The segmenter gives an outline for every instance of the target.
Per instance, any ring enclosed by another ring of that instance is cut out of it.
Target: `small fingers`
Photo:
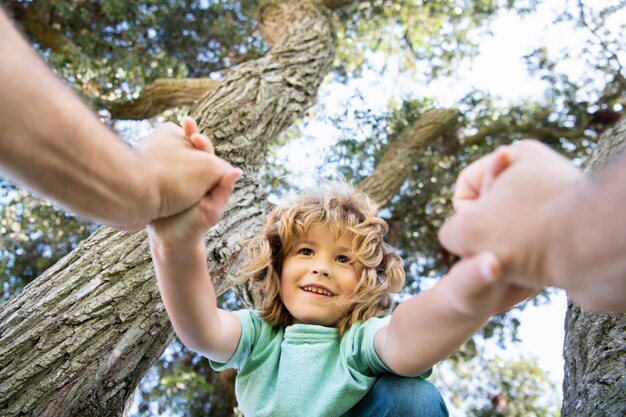
[[[208,192],[204,198],[210,205],[218,207],[225,205],[230,197],[237,181],[244,172],[238,168],[231,168],[222,176],[218,183],[214,185],[212,189]]]
[[[235,168],[224,175],[221,180],[218,184],[210,193],[216,203],[223,205],[225,205],[230,197],[234,188],[235,184],[244,172],[240,168]]]
[[[206,135],[199,133],[197,124],[195,120],[189,116],[185,116],[181,121],[181,125],[183,129],[185,135],[185,139],[189,141],[196,149],[211,153],[214,153],[214,148],[211,141]]]
[[[442,246],[449,252],[462,257],[470,256],[473,254],[468,251],[469,246],[465,242],[464,236],[468,233],[463,229],[461,228],[462,222],[458,215],[455,215],[446,220],[444,224],[440,228],[438,232],[438,239]]]
[[[459,261],[450,271],[444,279],[449,289],[450,300],[458,311],[468,314],[474,314],[485,308],[484,302],[491,298],[496,287],[501,280],[502,268],[500,261],[492,252],[483,252],[474,256]]]
[[[198,127],[196,122],[193,118],[189,116],[185,116],[181,121],[181,126],[183,129],[184,133],[186,137],[190,138],[193,134],[198,132]]]
[[[495,314],[500,314],[505,312],[515,305],[527,299],[536,295],[540,292],[540,289],[526,288],[521,286],[513,285],[508,285],[506,293],[495,310]]]
[[[486,286],[494,283],[498,281],[502,273],[502,266],[497,256],[491,252],[486,251],[460,261],[451,269],[448,275],[453,277],[463,283],[469,289],[476,293]]]
[[[222,218],[225,207],[234,189],[234,186],[236,182],[241,176],[243,172],[239,169],[232,169],[224,175],[219,182],[202,200],[203,208],[207,216],[207,220],[210,226],[214,225]]]
[[[214,149],[212,143],[209,138],[205,135],[196,132],[189,136],[191,142],[195,148],[209,153],[214,153]]]

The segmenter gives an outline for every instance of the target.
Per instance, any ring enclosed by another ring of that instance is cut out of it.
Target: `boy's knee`
[[[357,415],[396,416],[447,417],[448,412],[440,392],[432,383],[420,378],[407,378],[389,374],[381,376],[357,407],[361,406]]]
[[[398,404],[398,411],[408,416],[444,416],[448,415],[444,401],[439,391],[433,384],[426,380],[421,378],[409,378],[392,375],[391,378],[381,378],[384,383],[383,387],[388,392],[390,404]]]

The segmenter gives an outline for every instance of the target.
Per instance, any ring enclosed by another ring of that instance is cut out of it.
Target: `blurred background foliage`
[[[454,105],[462,112],[457,128],[430,144],[415,163],[400,192],[383,212],[390,225],[389,241],[404,256],[407,273],[406,294],[415,294],[443,276],[456,259],[438,245],[436,231],[452,210],[450,203],[454,181],[463,167],[500,145],[533,135],[580,164],[593,149],[598,135],[624,113],[626,82],[622,63],[624,47],[623,21],[616,31],[607,23],[626,7],[624,0],[609,0],[600,5],[587,1],[564,0],[565,8],[554,16],[555,23],[565,22],[588,35],[578,49],[551,53],[541,44],[524,57],[530,75],[545,82],[542,100],[524,99],[509,104],[485,91],[470,90]],[[136,124],[113,119],[109,110],[115,103],[135,99],[154,80],[208,77],[218,81],[234,66],[267,53],[268,49],[257,29],[254,15],[261,1],[187,1],[56,0],[6,1],[2,3],[47,63],[100,114],[103,120],[132,143],[148,128],[167,119],[176,120],[186,109],[175,109]],[[333,12],[337,50],[335,65],[325,87],[354,84],[373,72],[382,76],[388,69],[387,63],[396,63],[400,71],[425,86],[439,78],[455,75],[460,65],[476,56],[481,39],[489,34],[489,23],[506,10],[530,17],[541,0],[373,0],[348,3]],[[358,91],[341,111],[334,111],[323,94],[308,116],[275,139],[261,179],[275,199],[292,188],[290,170],[279,150],[304,136],[312,123],[327,123],[339,130],[339,139],[325,151],[324,161],[318,168],[319,176],[341,176],[356,183],[370,174],[390,144],[425,111],[441,106],[439,98],[415,94],[391,102],[385,111],[375,110]],[[444,364],[436,379],[453,403],[460,397],[467,416],[544,416],[557,414],[558,395],[534,358],[516,361],[490,358],[482,343],[486,340],[505,346],[516,340],[520,314],[515,311],[493,318],[480,334]],[[42,201],[3,179],[0,183],[0,279],[3,303],[88,236],[95,227]],[[145,377],[136,394],[134,415],[234,416],[233,374],[215,374],[206,361],[175,342]],[[576,62],[581,71],[576,78],[564,71],[565,62]],[[221,300],[226,307],[235,308],[239,302],[230,296]],[[506,413],[500,414],[500,397],[506,405]]]
[[[68,253],[94,230],[95,226],[72,215],[59,210],[50,203],[36,198],[26,191],[0,177],[0,278],[1,290],[0,305],[9,298],[19,293],[24,286],[31,282],[47,269]]]
[[[483,353],[483,354],[456,364],[447,363],[442,365],[432,377],[434,383],[447,394],[446,400],[452,405],[464,410],[466,415],[476,417],[558,417],[560,413],[560,402],[553,400],[559,396],[557,386],[539,365],[536,357],[522,357],[509,360],[498,355]]]

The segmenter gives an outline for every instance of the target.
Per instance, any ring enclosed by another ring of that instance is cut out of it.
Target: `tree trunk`
[[[562,417],[579,417],[583,416],[604,417],[626,416],[626,315],[595,314],[581,308],[570,301],[566,317],[566,331],[564,351],[565,364],[564,395]],[[626,119],[604,134],[588,163],[588,171],[598,170],[617,154],[626,149]],[[617,234],[625,231],[616,231]]]
[[[156,288],[145,232],[131,235],[101,227],[96,233],[25,289],[20,296],[6,304],[0,312],[0,408],[2,416],[120,416],[137,383],[174,337]],[[202,131],[213,139],[218,154],[244,169],[245,175],[239,182],[222,221],[207,233],[208,260],[212,276],[216,277],[216,291],[221,293],[231,285],[233,274],[237,273],[242,259],[240,240],[250,236],[260,229],[265,197],[262,187],[257,184],[256,177],[263,162],[268,141],[298,118],[313,104],[321,81],[330,69],[334,52],[329,13],[319,1],[294,1],[262,5],[260,16],[270,23],[273,16],[291,18],[289,24],[277,24],[274,33],[279,41],[267,56],[245,64],[230,73],[217,89],[208,95],[195,113]]]

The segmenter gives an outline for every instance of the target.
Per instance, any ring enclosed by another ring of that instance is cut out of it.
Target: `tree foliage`
[[[229,2],[225,1],[148,1],[130,2],[118,0],[95,1],[6,1],[5,6],[24,29],[60,76],[69,81],[75,90],[91,101],[96,108],[104,111],[112,102],[134,98],[152,81],[161,78],[195,78],[221,72],[238,63],[257,57],[267,49],[258,32],[252,16],[256,8],[256,1]]]
[[[464,416],[477,417],[554,417],[559,415],[560,402],[556,385],[540,367],[536,357],[523,357],[516,359],[508,359],[483,352],[483,356],[472,359],[452,368],[443,366],[435,376],[435,381],[448,395],[450,405],[455,408],[466,410]]]
[[[20,290],[68,253],[93,230],[94,226],[56,208],[50,203],[37,198],[0,178],[0,249],[0,282],[2,289],[0,304],[20,292]]]
[[[138,399],[137,415],[147,417],[166,413],[194,417],[210,415],[216,417],[223,417],[232,416],[237,405],[234,390],[234,378],[236,373],[232,370],[222,373],[215,373],[210,367],[208,360],[187,350],[180,342],[176,341],[171,345],[163,356],[155,365],[144,378],[144,382],[137,391]]]

